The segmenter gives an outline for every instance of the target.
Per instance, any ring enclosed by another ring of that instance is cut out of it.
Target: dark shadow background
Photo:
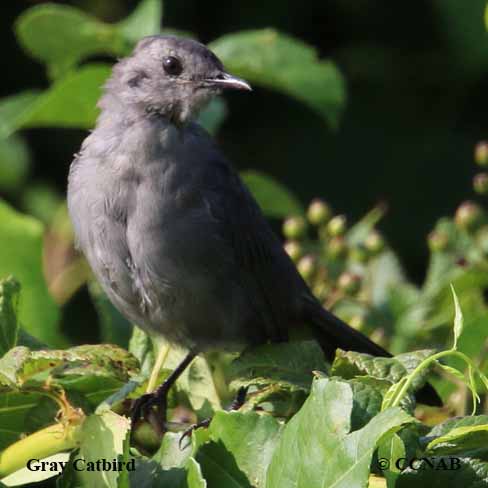
[[[345,212],[352,219],[358,218],[380,200],[388,203],[389,212],[380,226],[416,281],[422,281],[427,255],[425,237],[439,217],[452,213],[462,199],[472,198],[471,179],[476,170],[472,162],[473,145],[482,138],[487,137],[488,41],[483,22],[485,0],[413,0],[409,2],[393,2],[385,0],[323,0],[319,2],[298,2],[290,0],[203,1],[191,0],[167,0],[164,6],[164,25],[195,32],[204,43],[221,35],[238,30],[271,26],[300,38],[317,47],[321,56],[331,57],[339,66],[347,82],[348,103],[340,128],[335,133],[314,113],[299,103],[273,92],[258,87],[251,96],[229,96],[230,114],[218,137],[225,151],[240,169],[256,168],[271,174],[289,186],[305,203],[315,196],[324,197],[339,212]],[[12,28],[13,20],[24,10],[40,1],[2,2],[0,25],[3,70],[0,80],[0,97],[28,88],[48,86],[43,67],[26,56],[17,45]],[[25,131],[35,161],[32,178],[52,181],[63,193],[70,161],[87,133],[72,130],[37,129]],[[108,0],[79,0],[65,3],[75,5],[107,21],[116,21],[126,16],[138,1]]]

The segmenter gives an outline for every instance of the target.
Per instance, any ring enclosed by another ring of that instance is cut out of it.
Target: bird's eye
[[[181,63],[179,59],[173,56],[168,56],[164,58],[163,59],[162,64],[165,71],[168,75],[177,76],[183,71],[183,68]]]

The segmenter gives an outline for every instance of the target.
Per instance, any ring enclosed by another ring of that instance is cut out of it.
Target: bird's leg
[[[227,410],[232,411],[238,410],[244,405],[246,398],[248,389],[247,385],[246,387],[240,387],[233,401]]]
[[[240,387],[234,399],[230,405],[226,409],[226,411],[232,411],[239,410],[241,406],[245,403],[248,387]],[[205,428],[209,426],[212,419],[212,417],[210,417],[192,425],[187,429],[183,432],[179,442],[180,449],[182,449],[182,441],[186,438],[190,436],[194,430],[204,427]]]
[[[159,408],[159,421],[163,429],[166,418],[167,396],[171,387],[175,384],[176,381],[195,357],[195,353],[189,352],[182,361],[156,390],[150,393],[147,393],[138,398],[134,403],[131,409],[131,415],[132,427],[141,417],[146,419],[149,415],[153,406],[157,405]]]

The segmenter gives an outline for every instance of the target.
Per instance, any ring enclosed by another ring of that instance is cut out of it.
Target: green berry
[[[361,284],[361,278],[359,275],[349,272],[343,272],[339,277],[337,283],[338,288],[342,291],[347,294],[352,295],[356,294],[360,290]]]
[[[332,213],[330,208],[327,203],[320,199],[314,199],[309,206],[307,212],[307,216],[308,220],[311,224],[316,226],[324,224],[330,219]]]
[[[356,330],[360,331],[364,328],[365,320],[364,322],[364,317],[361,315],[355,315],[351,319],[350,318],[349,325]]]
[[[484,167],[488,166],[488,142],[484,141],[480,141],[475,147],[474,158],[476,163],[480,166]]]
[[[364,246],[368,252],[372,254],[372,255],[376,255],[383,251],[385,244],[383,237],[378,231],[374,230],[369,233],[364,242]]]
[[[428,242],[429,249],[433,252],[437,252],[444,251],[447,247],[449,243],[449,237],[447,233],[439,230],[435,230],[430,233],[427,238]]]
[[[367,262],[370,257],[370,254],[366,248],[363,244],[360,244],[355,246],[350,249],[350,257],[351,261],[358,263],[363,263]]]
[[[284,248],[292,260],[292,261],[296,263],[302,256],[303,254],[303,249],[300,243],[296,241],[288,241],[284,244]]]
[[[330,236],[338,236],[343,235],[346,229],[347,223],[346,217],[343,215],[337,215],[330,220],[327,225],[327,229]]]
[[[472,231],[479,225],[481,221],[483,216],[483,212],[481,208],[475,203],[470,201],[466,201],[459,206],[455,214],[455,222],[458,227],[465,230]]]
[[[316,298],[320,300],[324,300],[327,296],[329,289],[329,287],[326,282],[322,281],[318,282],[320,283],[315,284],[312,291]]]
[[[306,255],[298,261],[297,268],[303,279],[307,281],[312,278],[316,270],[316,262],[314,256],[310,255]]]
[[[473,182],[474,190],[479,194],[484,195],[488,194],[488,173],[478,173],[474,178]]]
[[[331,238],[327,245],[327,253],[331,258],[335,259],[339,258],[344,257],[347,251],[347,244],[343,236],[337,236]]]
[[[290,217],[285,220],[283,224],[283,232],[284,236],[288,239],[299,239],[304,237],[306,230],[306,222],[304,218],[299,216],[293,216],[295,217]]]

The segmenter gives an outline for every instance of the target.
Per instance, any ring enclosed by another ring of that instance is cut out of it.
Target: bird
[[[138,421],[158,401],[164,403],[168,390],[197,354],[211,350],[237,350],[257,344],[287,341],[290,329],[310,326],[327,359],[332,360],[337,348],[388,357],[387,351],[325,309],[312,293],[271,228],[254,198],[214,140],[196,121],[198,114],[216,96],[227,90],[248,92],[252,89],[246,81],[230,74],[212,51],[197,41],[179,37],[154,35],[140,39],[131,54],[115,63],[98,104],[100,112],[94,129],[83,142],[70,167],[68,179],[67,202],[77,245],[86,258],[96,278],[115,307],[128,319],[150,333],[164,336],[167,341],[188,348],[188,355],[155,392],[142,396],[134,408],[133,420]],[[430,385],[426,385],[425,403],[436,403],[439,399]]]

